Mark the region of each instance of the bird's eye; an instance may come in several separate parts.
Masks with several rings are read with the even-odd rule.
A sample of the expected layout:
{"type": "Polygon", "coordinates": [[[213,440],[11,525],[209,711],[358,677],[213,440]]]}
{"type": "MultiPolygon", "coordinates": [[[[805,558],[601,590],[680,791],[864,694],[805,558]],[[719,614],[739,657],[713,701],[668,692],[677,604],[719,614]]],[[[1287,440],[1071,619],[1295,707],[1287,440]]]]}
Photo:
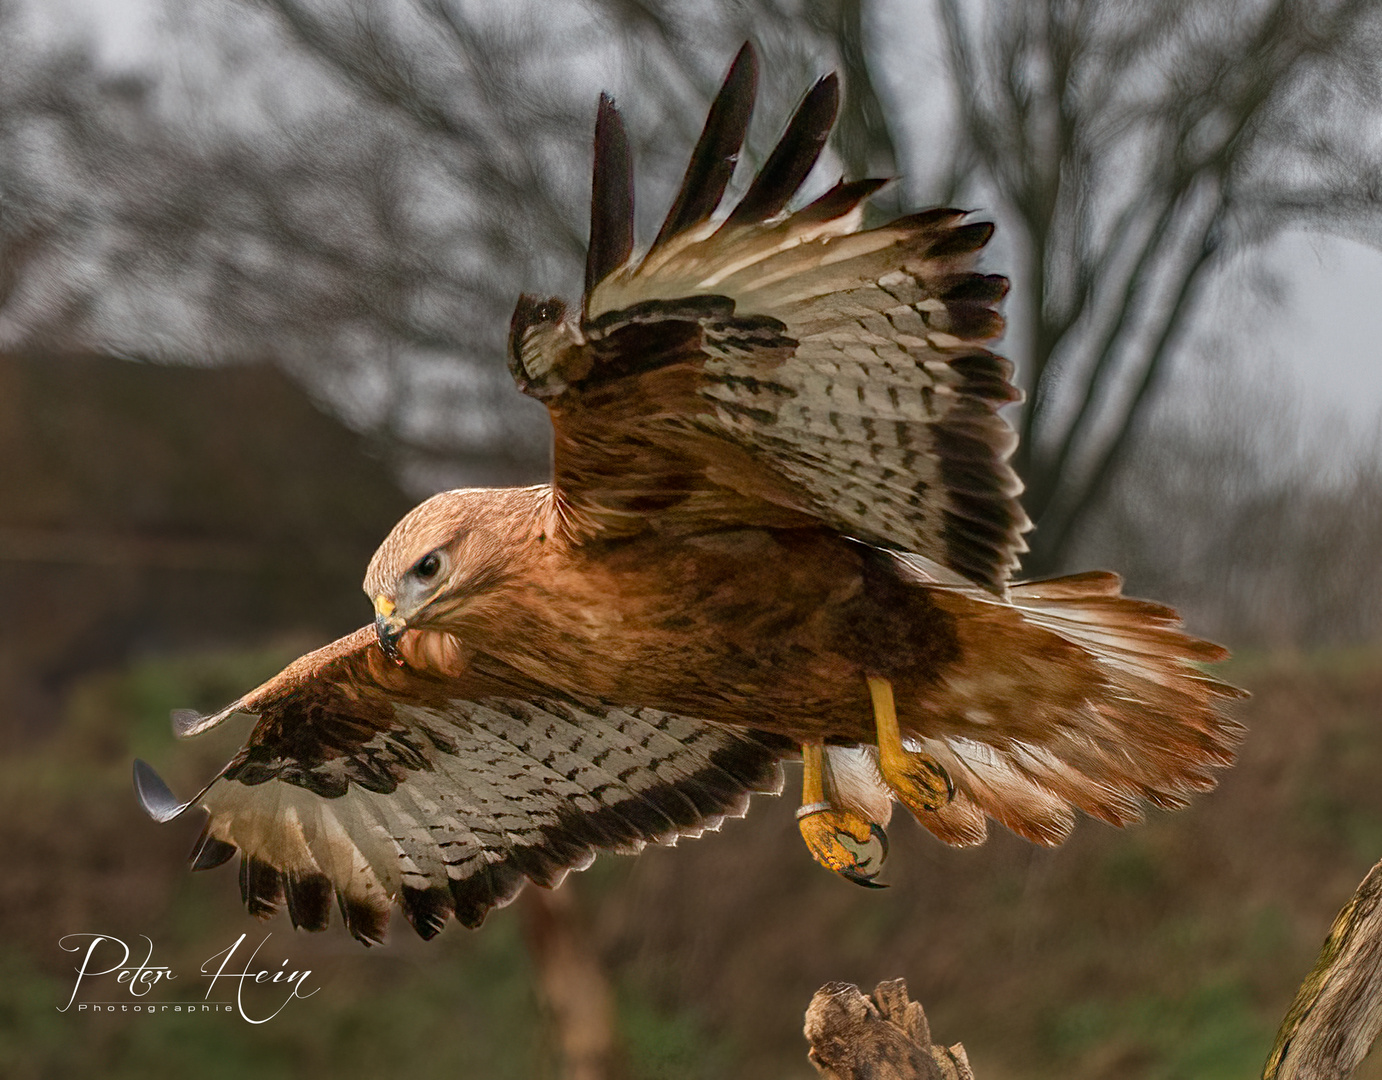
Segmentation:
{"type": "Polygon", "coordinates": [[[441,559],[435,551],[421,558],[414,566],[413,573],[421,579],[427,579],[436,575],[441,565],[441,559]]]}

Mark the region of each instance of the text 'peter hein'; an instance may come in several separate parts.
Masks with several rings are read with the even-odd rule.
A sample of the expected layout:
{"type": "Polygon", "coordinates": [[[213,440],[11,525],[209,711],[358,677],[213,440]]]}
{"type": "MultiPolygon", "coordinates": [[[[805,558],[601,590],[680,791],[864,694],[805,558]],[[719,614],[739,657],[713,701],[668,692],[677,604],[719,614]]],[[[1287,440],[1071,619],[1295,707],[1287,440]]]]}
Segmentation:
{"type": "Polygon", "coordinates": [[[157,986],[178,979],[170,966],[153,964],[154,945],[150,937],[139,935],[146,947],[144,960],[132,964],[132,950],[124,940],[111,935],[86,933],[66,935],[58,944],[64,951],[82,954],[71,996],[57,1011],[66,1012],[76,1006],[76,1012],[125,1012],[187,1014],[210,1012],[235,1012],[248,1023],[261,1024],[276,1017],[291,1000],[308,998],[321,989],[304,990],[312,970],[290,970],[286,957],[277,969],[252,966],[271,935],[267,935],[251,950],[242,949],[248,936],[242,933],[233,944],[209,957],[200,967],[201,976],[209,980],[204,997],[199,1001],[155,1002],[148,999],[157,986]],[[100,988],[117,1000],[78,1000],[78,993],[96,994],[100,988]],[[226,994],[234,986],[234,1001],[211,1000],[217,989],[226,994]],[[262,991],[252,991],[247,1003],[246,985],[264,987],[262,991]]]}

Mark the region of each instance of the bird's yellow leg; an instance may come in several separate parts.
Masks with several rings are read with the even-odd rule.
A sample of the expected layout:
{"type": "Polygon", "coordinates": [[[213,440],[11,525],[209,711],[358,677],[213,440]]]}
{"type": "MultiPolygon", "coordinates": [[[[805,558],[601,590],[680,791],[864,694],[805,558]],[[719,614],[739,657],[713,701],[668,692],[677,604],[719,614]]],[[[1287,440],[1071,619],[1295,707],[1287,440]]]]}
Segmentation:
{"type": "Polygon", "coordinates": [[[903,745],[891,681],[870,675],[867,679],[874,711],[879,751],[879,772],[898,799],[914,813],[934,811],[946,805],[954,796],[953,782],[942,765],[927,754],[906,749],[903,745]]]}
{"type": "Polygon", "coordinates": [[[821,865],[857,884],[873,888],[883,887],[872,880],[879,872],[887,853],[887,837],[881,827],[852,810],[835,806],[826,798],[824,746],[817,742],[803,744],[803,784],[802,805],[797,813],[799,829],[813,858],[821,865]]]}

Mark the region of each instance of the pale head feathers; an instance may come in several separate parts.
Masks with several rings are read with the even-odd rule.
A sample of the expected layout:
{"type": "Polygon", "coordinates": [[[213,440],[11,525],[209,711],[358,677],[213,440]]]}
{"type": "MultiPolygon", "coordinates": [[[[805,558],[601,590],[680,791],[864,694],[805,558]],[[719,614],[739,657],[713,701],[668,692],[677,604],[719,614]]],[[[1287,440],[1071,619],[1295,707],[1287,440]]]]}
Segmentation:
{"type": "Polygon", "coordinates": [[[376,607],[382,599],[411,625],[422,625],[464,603],[468,597],[491,590],[524,568],[526,556],[540,550],[546,536],[553,502],[550,484],[523,488],[461,489],[440,493],[423,502],[398,522],[372,557],[362,587],[376,607]]]}

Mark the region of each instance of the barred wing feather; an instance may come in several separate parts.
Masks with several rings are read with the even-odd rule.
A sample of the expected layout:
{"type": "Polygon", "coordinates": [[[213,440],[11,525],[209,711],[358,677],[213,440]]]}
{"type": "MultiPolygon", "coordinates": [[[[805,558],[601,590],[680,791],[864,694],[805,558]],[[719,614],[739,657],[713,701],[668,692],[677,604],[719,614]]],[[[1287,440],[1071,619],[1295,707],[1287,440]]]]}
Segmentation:
{"type": "Polygon", "coordinates": [[[554,888],[570,870],[588,867],[598,851],[627,852],[717,828],[725,817],[743,815],[751,792],[777,792],[782,785],[779,758],[790,746],[784,739],[646,709],[626,709],[504,686],[502,678],[445,681],[387,664],[367,629],[309,656],[226,711],[256,712],[260,718],[246,746],[194,801],[210,814],[191,861],[196,870],[219,865],[239,852],[241,890],[250,912],[265,918],[285,907],[295,927],[326,929],[333,895],[350,932],[366,943],[381,941],[395,901],[418,933],[431,938],[451,918],[477,927],[490,909],[510,902],[527,881],[554,888]]]}
{"type": "Polygon", "coordinates": [[[993,228],[951,208],[928,211],[861,232],[862,203],[882,182],[842,183],[796,213],[784,209],[815,162],[836,115],[837,89],[832,76],[813,87],[743,200],[722,219],[713,218],[747,125],[754,82],[743,74],[753,55],[746,51],[736,61],[697,145],[681,192],[655,244],[640,260],[631,254],[632,203],[626,141],[612,105],[603,102],[597,136],[591,243],[586,294],[579,323],[564,319],[564,305],[524,298],[514,316],[510,361],[520,388],[549,404],[556,433],[556,482],[579,533],[617,537],[647,526],[670,531],[705,525],[822,523],[877,546],[920,554],[995,592],[1002,592],[1024,546],[1019,481],[1008,462],[1016,436],[996,410],[1017,398],[1008,362],[983,346],[1004,329],[994,306],[1006,292],[1006,279],[976,273],[975,262],[993,228]]]}

